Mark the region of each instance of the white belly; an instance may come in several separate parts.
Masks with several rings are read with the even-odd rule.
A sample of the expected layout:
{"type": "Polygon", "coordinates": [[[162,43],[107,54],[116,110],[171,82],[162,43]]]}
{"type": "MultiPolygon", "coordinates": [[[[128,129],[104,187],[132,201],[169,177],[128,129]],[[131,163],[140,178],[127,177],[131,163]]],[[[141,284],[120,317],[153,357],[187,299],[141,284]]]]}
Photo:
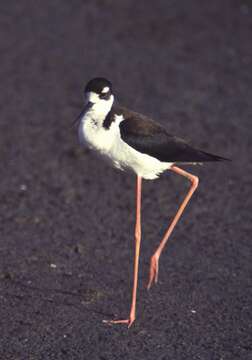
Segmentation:
{"type": "Polygon", "coordinates": [[[79,129],[79,138],[81,143],[96,151],[112,162],[113,166],[122,170],[130,170],[134,172],[145,179],[155,179],[164,171],[168,169],[172,166],[172,163],[168,163],[162,162],[146,154],[142,154],[131,147],[121,139],[119,125],[123,118],[120,116],[112,123],[109,129],[107,129],[94,123],[94,121],[89,117],[85,116],[82,120],[79,129]]]}

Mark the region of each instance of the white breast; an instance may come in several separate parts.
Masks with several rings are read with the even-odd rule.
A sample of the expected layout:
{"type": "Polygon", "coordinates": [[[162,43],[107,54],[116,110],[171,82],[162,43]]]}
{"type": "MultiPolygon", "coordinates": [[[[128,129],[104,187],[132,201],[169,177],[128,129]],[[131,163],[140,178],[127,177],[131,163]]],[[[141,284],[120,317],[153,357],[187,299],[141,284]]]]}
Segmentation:
{"type": "Polygon", "coordinates": [[[118,135],[119,128],[119,124],[122,118],[118,117],[117,124],[117,126],[111,126],[110,129],[105,129],[102,125],[104,118],[104,114],[97,114],[92,111],[88,111],[84,116],[81,121],[79,128],[79,136],[80,142],[89,147],[97,150],[103,152],[109,151],[113,143],[118,135]]]}
{"type": "Polygon", "coordinates": [[[171,167],[173,163],[164,163],[146,154],[142,154],[131,147],[121,139],[119,124],[123,120],[123,116],[116,116],[115,120],[111,125],[109,129],[105,129],[102,125],[104,118],[104,116],[99,117],[96,112],[95,117],[93,112],[89,111],[82,119],[79,129],[79,139],[82,144],[98,151],[102,155],[111,161],[114,166],[122,170],[127,169],[131,170],[140,176],[146,179],[153,179],[158,178],[159,174],[171,167]]]}

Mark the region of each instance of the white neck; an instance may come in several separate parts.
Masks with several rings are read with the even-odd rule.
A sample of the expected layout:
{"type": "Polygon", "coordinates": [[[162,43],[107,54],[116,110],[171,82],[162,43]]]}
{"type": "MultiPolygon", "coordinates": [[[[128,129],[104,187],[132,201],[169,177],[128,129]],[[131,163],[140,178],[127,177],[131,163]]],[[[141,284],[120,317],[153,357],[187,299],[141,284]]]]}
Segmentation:
{"type": "Polygon", "coordinates": [[[93,105],[91,110],[95,113],[106,116],[108,114],[112,107],[114,101],[114,97],[115,96],[111,95],[109,100],[100,100],[93,105]]]}
{"type": "Polygon", "coordinates": [[[114,101],[114,97],[112,94],[109,99],[110,100],[104,100],[99,98],[99,95],[93,92],[89,92],[88,94],[87,92],[87,101],[89,101],[93,103],[93,105],[91,109],[90,108],[90,113],[96,114],[99,116],[103,115],[106,116],[111,109],[112,106],[114,101]]]}

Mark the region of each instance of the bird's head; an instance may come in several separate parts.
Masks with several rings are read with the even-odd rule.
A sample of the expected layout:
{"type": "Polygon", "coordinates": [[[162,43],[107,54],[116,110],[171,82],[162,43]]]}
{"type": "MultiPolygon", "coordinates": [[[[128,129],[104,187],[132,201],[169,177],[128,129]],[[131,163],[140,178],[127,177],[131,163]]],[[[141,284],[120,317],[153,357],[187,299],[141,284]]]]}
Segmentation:
{"type": "Polygon", "coordinates": [[[85,88],[85,98],[86,104],[89,104],[89,106],[94,108],[97,111],[107,113],[111,109],[114,99],[114,97],[112,91],[112,86],[111,82],[104,78],[94,78],[88,82],[85,88]]]}
{"type": "Polygon", "coordinates": [[[104,78],[94,78],[87,83],[84,91],[85,99],[85,105],[83,109],[78,116],[74,121],[72,125],[73,126],[79,122],[82,117],[86,112],[91,110],[105,117],[110,111],[114,101],[114,96],[112,92],[112,86],[111,82],[104,78]]]}

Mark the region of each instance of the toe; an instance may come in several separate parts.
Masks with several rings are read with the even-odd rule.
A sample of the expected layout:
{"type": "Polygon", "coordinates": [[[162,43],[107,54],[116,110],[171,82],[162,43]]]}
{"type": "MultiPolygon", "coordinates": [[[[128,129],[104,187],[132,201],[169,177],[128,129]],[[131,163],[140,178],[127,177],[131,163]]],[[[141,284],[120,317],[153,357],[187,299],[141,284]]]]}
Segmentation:
{"type": "Polygon", "coordinates": [[[103,320],[103,323],[110,324],[110,325],[115,324],[129,324],[129,319],[125,319],[121,320],[103,320]]]}
{"type": "Polygon", "coordinates": [[[148,291],[149,290],[153,283],[153,280],[156,284],[158,281],[158,260],[154,254],[151,259],[150,268],[149,281],[147,287],[148,291]]]}

